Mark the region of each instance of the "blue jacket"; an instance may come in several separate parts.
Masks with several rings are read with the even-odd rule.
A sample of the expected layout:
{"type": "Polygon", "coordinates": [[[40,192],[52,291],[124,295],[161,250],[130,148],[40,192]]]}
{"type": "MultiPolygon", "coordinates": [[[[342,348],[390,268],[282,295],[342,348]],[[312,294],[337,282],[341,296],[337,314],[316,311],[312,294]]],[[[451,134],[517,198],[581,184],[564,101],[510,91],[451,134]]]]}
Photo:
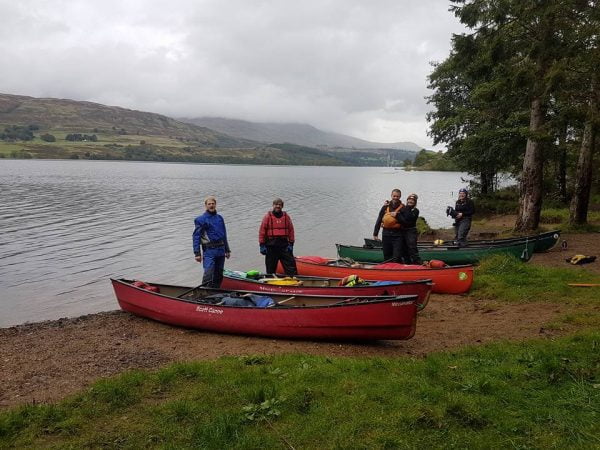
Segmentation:
{"type": "Polygon", "coordinates": [[[195,228],[193,234],[193,250],[195,255],[201,255],[201,246],[203,251],[214,251],[215,256],[220,256],[230,251],[227,239],[225,224],[222,216],[216,213],[212,214],[207,211],[194,219],[195,228]]]}

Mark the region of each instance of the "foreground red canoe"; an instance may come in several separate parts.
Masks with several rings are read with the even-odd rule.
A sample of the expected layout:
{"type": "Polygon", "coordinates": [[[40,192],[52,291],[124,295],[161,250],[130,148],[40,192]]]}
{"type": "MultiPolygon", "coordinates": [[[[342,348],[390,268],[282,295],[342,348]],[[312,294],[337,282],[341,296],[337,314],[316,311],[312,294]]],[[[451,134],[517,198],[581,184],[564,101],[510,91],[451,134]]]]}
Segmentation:
{"type": "MultiPolygon", "coordinates": [[[[460,294],[468,292],[472,286],[473,278],[473,266],[469,265],[453,266],[434,268],[421,265],[406,265],[391,263],[382,264],[350,263],[340,260],[327,259],[317,256],[303,256],[295,258],[299,274],[308,276],[331,277],[341,278],[354,274],[366,280],[380,280],[403,281],[429,279],[433,281],[432,293],[460,294]]],[[[277,273],[283,273],[283,268],[279,264],[277,273]]]]}
{"type": "Polygon", "coordinates": [[[280,294],[302,294],[322,296],[358,297],[375,296],[417,295],[419,307],[423,309],[428,302],[432,287],[431,280],[405,281],[389,282],[379,285],[374,282],[367,284],[349,286],[339,286],[340,278],[330,278],[303,276],[293,277],[294,284],[269,284],[274,281],[287,281],[288,278],[276,278],[266,275],[257,280],[236,276],[230,273],[225,273],[220,289],[250,292],[268,292],[280,294]]]}
{"type": "MultiPolygon", "coordinates": [[[[227,291],[200,288],[192,290],[188,287],[157,284],[153,284],[145,288],[135,286],[133,280],[111,279],[119,305],[125,311],[144,317],[173,325],[216,332],[282,338],[298,338],[322,340],[399,340],[410,339],[416,331],[417,296],[381,297],[364,301],[358,297],[344,300],[322,297],[323,304],[312,306],[293,306],[294,302],[309,303],[303,298],[299,300],[296,296],[269,294],[278,304],[273,307],[226,306],[209,302],[208,295],[216,293],[227,293],[227,291]]],[[[313,297],[316,304],[319,300],[313,297]]]]}

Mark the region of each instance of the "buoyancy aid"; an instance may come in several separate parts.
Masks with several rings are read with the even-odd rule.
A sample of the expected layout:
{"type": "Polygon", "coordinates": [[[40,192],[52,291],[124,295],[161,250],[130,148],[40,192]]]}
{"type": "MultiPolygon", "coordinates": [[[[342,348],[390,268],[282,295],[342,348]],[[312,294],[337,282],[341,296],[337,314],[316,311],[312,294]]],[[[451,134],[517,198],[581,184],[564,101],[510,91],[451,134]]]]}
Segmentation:
{"type": "Polygon", "coordinates": [[[281,217],[277,217],[271,212],[269,212],[268,238],[289,238],[289,231],[288,222],[289,220],[287,215],[284,211],[281,217]]]}
{"type": "Polygon", "coordinates": [[[391,216],[391,212],[397,212],[404,206],[401,202],[400,204],[395,210],[391,211],[389,206],[388,206],[384,215],[382,219],[382,227],[386,229],[401,229],[401,224],[397,221],[395,217],[391,216]]]}

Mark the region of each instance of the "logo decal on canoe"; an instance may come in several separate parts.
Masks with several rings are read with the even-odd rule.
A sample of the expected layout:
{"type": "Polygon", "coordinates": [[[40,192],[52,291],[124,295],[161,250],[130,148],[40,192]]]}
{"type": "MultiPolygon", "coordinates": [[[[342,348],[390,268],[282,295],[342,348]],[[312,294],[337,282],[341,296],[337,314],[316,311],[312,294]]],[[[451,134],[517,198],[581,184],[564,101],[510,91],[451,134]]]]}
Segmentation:
{"type": "Polygon", "coordinates": [[[202,312],[212,314],[223,314],[224,311],[221,309],[217,309],[212,307],[204,306],[197,306],[196,309],[197,312],[202,312]]]}
{"type": "Polygon", "coordinates": [[[459,280],[464,281],[468,279],[468,277],[467,273],[463,272],[459,272],[458,276],[459,280]]]}

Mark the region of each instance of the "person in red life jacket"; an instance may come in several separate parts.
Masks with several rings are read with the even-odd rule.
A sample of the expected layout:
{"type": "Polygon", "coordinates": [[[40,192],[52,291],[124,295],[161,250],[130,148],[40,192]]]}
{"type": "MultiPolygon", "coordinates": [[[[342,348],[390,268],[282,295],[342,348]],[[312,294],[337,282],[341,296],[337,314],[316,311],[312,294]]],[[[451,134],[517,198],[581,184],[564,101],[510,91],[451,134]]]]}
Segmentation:
{"type": "Polygon", "coordinates": [[[293,248],[295,240],[294,227],[290,216],[282,210],[284,203],[282,199],[276,198],[273,202],[273,208],[263,218],[259,230],[259,245],[260,253],[265,256],[266,272],[269,274],[276,273],[277,265],[280,260],[286,275],[293,276],[297,274],[297,269],[295,259],[293,255],[293,248]]]}
{"type": "Polygon", "coordinates": [[[419,255],[417,242],[418,240],[418,234],[416,226],[416,223],[419,216],[419,211],[416,207],[418,198],[417,194],[411,193],[406,200],[406,205],[401,208],[397,215],[397,219],[401,225],[402,244],[401,246],[402,258],[406,264],[422,264],[422,261],[419,255]]]}
{"type": "Polygon", "coordinates": [[[382,243],[384,258],[384,262],[396,262],[400,263],[402,260],[402,242],[401,225],[397,218],[398,213],[404,205],[401,201],[401,191],[398,189],[394,189],[391,194],[391,200],[385,202],[379,212],[373,234],[373,239],[378,240],[379,229],[383,227],[382,236],[382,243]]]}
{"type": "Polygon", "coordinates": [[[205,200],[205,212],[194,220],[195,227],[193,234],[193,248],[195,259],[198,263],[202,262],[204,271],[202,282],[203,286],[218,288],[222,283],[225,258],[230,258],[230,252],[224,220],[221,215],[217,214],[215,197],[209,195],[205,200]]]}

